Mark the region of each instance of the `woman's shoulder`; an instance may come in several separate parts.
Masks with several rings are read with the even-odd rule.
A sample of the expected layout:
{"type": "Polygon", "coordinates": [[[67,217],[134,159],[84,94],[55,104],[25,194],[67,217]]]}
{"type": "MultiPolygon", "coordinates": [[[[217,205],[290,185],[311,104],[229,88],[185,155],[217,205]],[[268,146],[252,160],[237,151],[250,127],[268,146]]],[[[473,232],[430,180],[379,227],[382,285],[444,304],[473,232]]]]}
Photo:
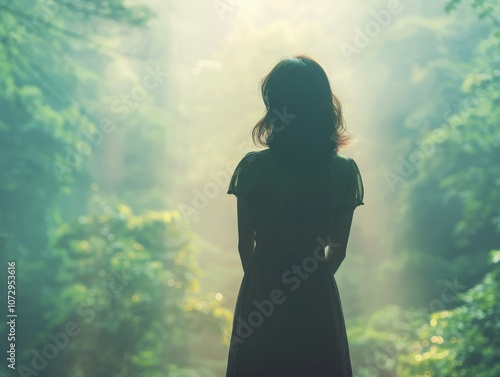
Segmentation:
{"type": "Polygon", "coordinates": [[[265,161],[266,157],[269,153],[268,150],[261,150],[259,151],[250,151],[245,154],[238,163],[235,170],[235,174],[243,173],[243,171],[250,172],[250,171],[254,173],[258,171],[262,170],[262,166],[266,165],[265,161]]]}
{"type": "Polygon", "coordinates": [[[264,156],[270,156],[271,152],[272,151],[268,148],[266,149],[254,151],[251,151],[247,153],[247,155],[264,156]]]}
{"type": "Polygon", "coordinates": [[[242,159],[244,161],[249,162],[258,161],[262,161],[264,160],[271,155],[270,153],[270,149],[263,149],[265,150],[251,151],[246,153],[242,159]]]}
{"type": "Polygon", "coordinates": [[[337,164],[339,164],[343,166],[347,166],[351,164],[353,160],[353,159],[347,156],[340,154],[336,153],[338,154],[331,155],[331,161],[337,164]]]}
{"type": "Polygon", "coordinates": [[[360,173],[357,165],[354,159],[350,157],[340,154],[336,154],[331,156],[332,165],[337,168],[338,171],[342,171],[343,173],[351,175],[354,173],[355,175],[360,173]]]}
{"type": "MultiPolygon", "coordinates": [[[[253,163],[262,164],[266,165],[266,162],[269,161],[274,160],[271,150],[268,147],[267,149],[252,151],[247,152],[241,160],[247,163],[253,163]]],[[[341,154],[336,153],[330,156],[330,161],[335,165],[343,169],[348,169],[355,163],[352,158],[341,154]]]]}

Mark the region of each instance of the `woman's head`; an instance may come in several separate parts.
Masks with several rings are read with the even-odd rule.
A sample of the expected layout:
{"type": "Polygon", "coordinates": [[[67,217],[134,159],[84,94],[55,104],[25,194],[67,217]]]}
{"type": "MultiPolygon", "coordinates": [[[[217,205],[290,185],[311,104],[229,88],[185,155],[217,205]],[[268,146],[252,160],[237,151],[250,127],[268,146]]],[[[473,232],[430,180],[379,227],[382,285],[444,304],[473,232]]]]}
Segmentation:
{"type": "Polygon", "coordinates": [[[333,95],[327,75],[321,66],[312,58],[302,55],[298,55],[293,57],[284,59],[277,63],[268,75],[263,78],[261,86],[261,92],[266,108],[266,115],[257,123],[252,132],[254,141],[258,145],[267,146],[278,154],[288,159],[307,160],[311,161],[329,154],[336,154],[339,148],[347,143],[348,136],[344,123],[340,101],[333,95]]]}

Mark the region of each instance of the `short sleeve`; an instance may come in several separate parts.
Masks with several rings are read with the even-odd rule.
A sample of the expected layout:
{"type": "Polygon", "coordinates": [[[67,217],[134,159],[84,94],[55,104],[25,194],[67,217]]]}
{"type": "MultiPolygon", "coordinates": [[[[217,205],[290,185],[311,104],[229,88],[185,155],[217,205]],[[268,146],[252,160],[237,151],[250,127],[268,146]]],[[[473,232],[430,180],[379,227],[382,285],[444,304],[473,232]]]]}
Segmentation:
{"type": "Polygon", "coordinates": [[[364,204],[364,188],[362,178],[358,167],[354,160],[348,157],[347,166],[347,177],[348,187],[346,196],[344,201],[340,206],[342,210],[353,210],[357,207],[364,204]]]}
{"type": "Polygon", "coordinates": [[[256,152],[248,152],[238,164],[230,181],[227,194],[232,194],[238,197],[250,198],[254,195],[257,184],[258,176],[258,171],[257,156],[256,152]]]}

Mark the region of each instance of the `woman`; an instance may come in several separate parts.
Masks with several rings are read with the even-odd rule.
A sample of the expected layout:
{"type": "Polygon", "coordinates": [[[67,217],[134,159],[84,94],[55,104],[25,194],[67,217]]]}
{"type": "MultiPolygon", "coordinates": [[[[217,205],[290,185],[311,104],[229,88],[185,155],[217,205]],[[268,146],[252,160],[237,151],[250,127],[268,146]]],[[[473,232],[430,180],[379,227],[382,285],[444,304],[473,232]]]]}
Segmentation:
{"type": "Polygon", "coordinates": [[[254,143],[268,148],[261,151],[248,153],[239,163],[230,182],[228,193],[237,196],[238,246],[244,273],[236,304],[226,377],[352,376],[348,345],[341,304],[334,276],[345,256],[354,209],[363,203],[363,184],[357,165],[352,159],[339,155],[336,151],[347,143],[348,137],[344,124],[340,102],[333,94],[326,74],[319,64],[310,57],[301,55],[281,60],[262,81],[261,90],[267,112],[253,129],[254,143]]]}

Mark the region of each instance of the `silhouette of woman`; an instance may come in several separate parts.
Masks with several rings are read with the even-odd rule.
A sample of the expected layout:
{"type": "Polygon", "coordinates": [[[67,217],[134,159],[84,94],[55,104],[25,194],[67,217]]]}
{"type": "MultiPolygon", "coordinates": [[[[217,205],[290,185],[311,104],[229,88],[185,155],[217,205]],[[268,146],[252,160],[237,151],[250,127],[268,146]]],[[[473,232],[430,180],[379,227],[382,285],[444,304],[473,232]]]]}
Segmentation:
{"type": "Polygon", "coordinates": [[[244,272],[236,304],[227,368],[226,377],[323,377],[328,376],[343,377],[352,376],[348,344],[339,293],[333,276],[344,259],[354,210],[363,203],[363,184],[359,170],[353,159],[338,154],[338,149],[347,144],[348,134],[345,128],[340,101],[333,95],[326,73],[314,59],[303,55],[297,55],[280,61],[262,81],[261,90],[267,113],[253,128],[253,138],[256,145],[269,148],[247,153],[235,168],[227,193],[237,195],[238,247],[244,272]]]}

